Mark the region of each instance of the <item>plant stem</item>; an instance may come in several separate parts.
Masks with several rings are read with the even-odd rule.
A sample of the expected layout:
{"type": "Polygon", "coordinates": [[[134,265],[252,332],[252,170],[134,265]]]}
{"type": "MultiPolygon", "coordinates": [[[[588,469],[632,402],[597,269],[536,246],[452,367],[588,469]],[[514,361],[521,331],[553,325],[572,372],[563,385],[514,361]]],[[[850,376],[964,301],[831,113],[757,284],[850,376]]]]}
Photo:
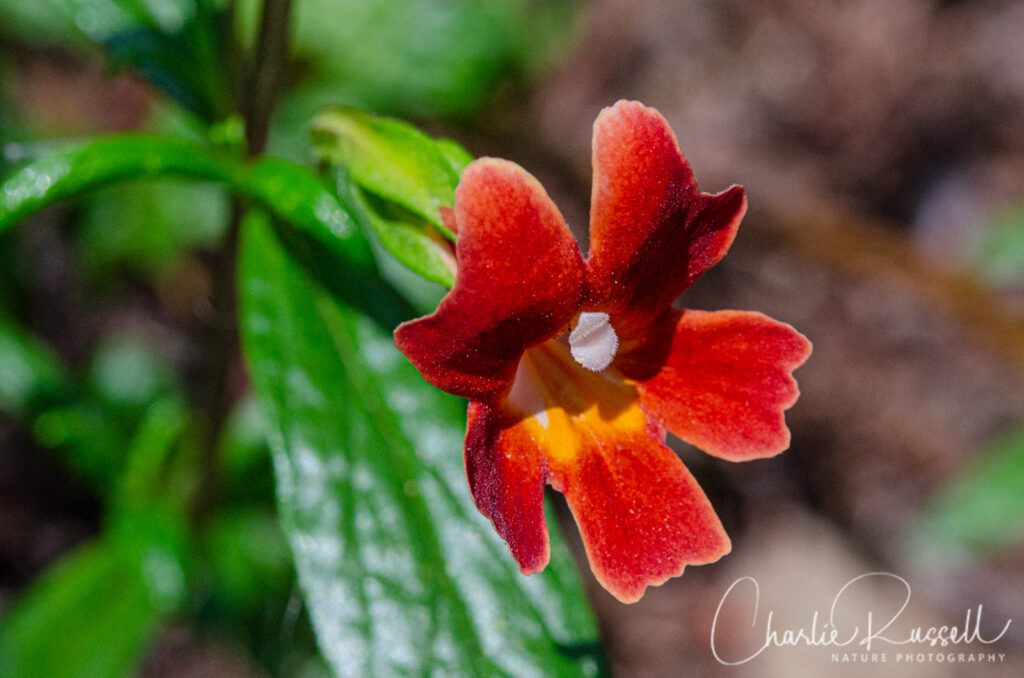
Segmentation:
{"type": "Polygon", "coordinates": [[[211,312],[203,332],[203,371],[200,376],[202,387],[199,397],[199,440],[201,454],[198,481],[191,508],[192,523],[199,525],[216,502],[219,484],[220,440],[233,405],[234,395],[231,386],[231,368],[237,358],[239,337],[235,311],[237,299],[235,272],[242,207],[238,200],[233,200],[230,218],[222,247],[214,253],[209,262],[212,281],[211,312]]]}
{"type": "Polygon", "coordinates": [[[251,93],[245,113],[248,148],[251,155],[256,155],[262,152],[266,143],[272,111],[277,98],[285,68],[288,49],[290,26],[291,0],[264,0],[260,27],[253,68],[250,78],[250,89],[251,93]]]}
{"type": "MultiPolygon", "coordinates": [[[[211,315],[203,334],[203,344],[206,348],[199,398],[202,421],[200,432],[200,444],[203,455],[191,512],[193,524],[199,524],[215,503],[219,482],[219,443],[235,397],[231,387],[232,365],[237,362],[239,339],[237,316],[237,250],[244,207],[240,201],[234,200],[224,241],[208,262],[212,278],[211,315]]],[[[271,117],[277,98],[288,53],[291,0],[264,0],[259,35],[248,78],[248,98],[242,98],[242,110],[245,121],[248,154],[252,157],[262,153],[266,145],[271,117]]]]}

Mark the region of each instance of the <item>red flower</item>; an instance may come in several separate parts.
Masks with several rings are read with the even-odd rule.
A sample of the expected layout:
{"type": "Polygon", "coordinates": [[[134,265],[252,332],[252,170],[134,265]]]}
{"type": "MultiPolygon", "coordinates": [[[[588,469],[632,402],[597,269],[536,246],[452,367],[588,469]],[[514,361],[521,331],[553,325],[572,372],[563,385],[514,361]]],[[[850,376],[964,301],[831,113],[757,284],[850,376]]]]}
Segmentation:
{"type": "Polygon", "coordinates": [[[666,429],[715,456],[736,462],[775,455],[790,445],[783,414],[799,394],[791,372],[809,356],[811,344],[791,327],[754,312],[677,310],[670,305],[677,296],[725,255],[747,206],[743,190],[738,185],[716,195],[701,194],[672,130],[658,112],[634,102],[620,102],[600,114],[594,126],[590,256],[585,260],[559,212],[537,180],[513,162],[481,158],[464,169],[455,199],[458,271],[455,284],[433,314],[399,326],[395,343],[433,386],[470,399],[464,454],[470,488],[478,508],[492,521],[526,575],[544,569],[550,556],[543,504],[545,482],[563,493],[577,521],[594,574],[604,587],[625,603],[639,599],[646,588],[681,574],[686,564],[712,563],[730,550],[730,542],[706,496],[677,456],[664,444],[666,429]]]}

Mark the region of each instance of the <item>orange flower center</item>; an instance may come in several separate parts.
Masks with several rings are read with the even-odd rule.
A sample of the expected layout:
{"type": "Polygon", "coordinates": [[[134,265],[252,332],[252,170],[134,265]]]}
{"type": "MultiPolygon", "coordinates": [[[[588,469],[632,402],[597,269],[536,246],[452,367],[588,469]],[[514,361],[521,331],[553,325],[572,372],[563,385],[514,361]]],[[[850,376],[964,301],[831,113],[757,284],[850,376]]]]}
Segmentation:
{"type": "Polygon", "coordinates": [[[643,431],[647,424],[647,417],[640,407],[635,387],[613,369],[596,372],[586,368],[572,356],[570,347],[563,341],[553,339],[525,351],[507,402],[524,416],[532,434],[549,452],[551,462],[568,461],[574,458],[584,443],[611,438],[610,433],[626,431],[643,431]],[[593,437],[593,441],[582,440],[584,436],[593,437]]]}

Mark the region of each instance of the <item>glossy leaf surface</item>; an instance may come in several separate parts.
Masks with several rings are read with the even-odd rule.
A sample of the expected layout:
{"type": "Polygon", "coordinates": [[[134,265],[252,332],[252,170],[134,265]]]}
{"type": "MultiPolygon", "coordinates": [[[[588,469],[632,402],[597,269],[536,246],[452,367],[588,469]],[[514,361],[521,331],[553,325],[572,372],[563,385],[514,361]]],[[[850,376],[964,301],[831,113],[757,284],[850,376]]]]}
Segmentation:
{"type": "Polygon", "coordinates": [[[300,165],[277,158],[267,157],[251,162],[193,141],[143,134],[125,134],[107,137],[48,153],[35,159],[6,177],[0,185],[0,232],[40,209],[59,200],[78,196],[101,186],[129,179],[163,177],[180,177],[226,184],[235,194],[260,203],[282,220],[312,236],[338,254],[358,270],[373,270],[372,253],[353,221],[336,197],[315,174],[300,165]]]}
{"type": "Polygon", "coordinates": [[[583,647],[591,647],[596,635],[577,577],[563,545],[553,533],[552,563],[544,574],[524,578],[469,496],[461,458],[465,403],[429,387],[395,349],[389,332],[328,295],[288,256],[265,224],[249,221],[243,241],[241,283],[243,337],[248,366],[270,426],[280,511],[322,651],[339,676],[504,675],[585,675],[597,669],[592,657],[579,658],[583,647]]]}

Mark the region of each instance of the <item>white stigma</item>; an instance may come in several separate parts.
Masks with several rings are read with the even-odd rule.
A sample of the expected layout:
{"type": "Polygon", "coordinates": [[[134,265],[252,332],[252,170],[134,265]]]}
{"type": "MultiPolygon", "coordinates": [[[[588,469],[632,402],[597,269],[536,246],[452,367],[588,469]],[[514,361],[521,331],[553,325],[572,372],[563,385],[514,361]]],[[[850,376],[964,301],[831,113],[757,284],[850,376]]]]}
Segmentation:
{"type": "Polygon", "coordinates": [[[618,338],[609,321],[609,314],[601,312],[583,312],[579,316],[576,326],[569,335],[569,343],[572,356],[582,367],[595,372],[600,372],[610,365],[615,356],[618,346],[618,338]]]}

